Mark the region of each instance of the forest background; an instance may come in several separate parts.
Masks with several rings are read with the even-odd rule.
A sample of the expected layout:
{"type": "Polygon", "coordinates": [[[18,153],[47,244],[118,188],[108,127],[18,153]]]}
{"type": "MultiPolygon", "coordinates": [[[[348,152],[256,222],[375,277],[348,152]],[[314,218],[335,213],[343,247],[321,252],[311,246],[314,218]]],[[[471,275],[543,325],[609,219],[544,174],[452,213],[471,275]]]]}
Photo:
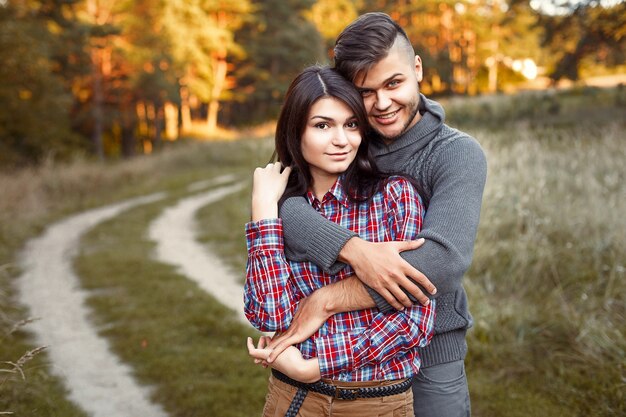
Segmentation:
{"type": "Polygon", "coordinates": [[[565,79],[576,81],[594,75],[624,73],[626,3],[619,1],[583,1],[473,0],[469,1],[309,0],[0,0],[0,167],[8,168],[38,163],[47,158],[66,160],[79,153],[93,155],[100,159],[149,153],[170,141],[189,136],[223,137],[226,129],[250,128],[274,120],[289,82],[306,64],[330,62],[335,37],[355,16],[368,11],[386,11],[406,29],[417,53],[423,58],[425,76],[420,89],[429,96],[472,95],[553,86],[565,79]]]}

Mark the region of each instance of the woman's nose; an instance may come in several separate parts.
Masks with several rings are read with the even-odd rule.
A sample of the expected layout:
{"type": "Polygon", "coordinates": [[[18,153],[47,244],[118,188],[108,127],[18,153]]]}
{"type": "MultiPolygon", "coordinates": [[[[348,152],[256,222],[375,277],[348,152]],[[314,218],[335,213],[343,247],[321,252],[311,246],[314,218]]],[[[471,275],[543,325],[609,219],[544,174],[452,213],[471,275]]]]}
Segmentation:
{"type": "Polygon", "coordinates": [[[344,146],[348,143],[346,131],[342,128],[338,128],[333,137],[332,143],[336,146],[344,146]]]}

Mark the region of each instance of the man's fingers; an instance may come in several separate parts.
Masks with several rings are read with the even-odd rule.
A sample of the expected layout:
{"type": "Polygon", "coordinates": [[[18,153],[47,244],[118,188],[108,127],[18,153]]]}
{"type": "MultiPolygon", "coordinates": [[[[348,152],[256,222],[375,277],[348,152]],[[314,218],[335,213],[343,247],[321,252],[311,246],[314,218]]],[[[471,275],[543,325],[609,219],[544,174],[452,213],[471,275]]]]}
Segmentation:
{"type": "Polygon", "coordinates": [[[271,364],[282,352],[290,346],[292,345],[288,338],[287,338],[274,347],[267,359],[267,362],[271,364]]]}
{"type": "Polygon", "coordinates": [[[396,246],[399,252],[416,249],[420,247],[424,244],[425,240],[424,238],[420,238],[420,239],[408,241],[400,241],[396,242],[396,246]]]}
{"type": "Polygon", "coordinates": [[[427,295],[425,295],[423,291],[410,279],[407,277],[401,285],[404,289],[408,292],[421,304],[425,306],[429,304],[430,300],[427,295]]]}
{"type": "MultiPolygon", "coordinates": [[[[405,308],[409,308],[414,304],[411,300],[399,285],[395,285],[388,289],[395,299],[403,306],[399,309],[405,308]]],[[[405,278],[404,282],[409,282],[411,281],[405,278]]]]}
{"type": "Polygon", "coordinates": [[[376,289],[376,292],[384,298],[391,306],[397,310],[402,310],[405,308],[403,304],[397,300],[395,296],[387,289],[386,288],[382,288],[380,289],[376,289]]]}
{"type": "MultiPolygon", "coordinates": [[[[418,284],[423,288],[430,294],[436,294],[437,291],[436,288],[425,275],[407,263],[408,268],[405,272],[405,276],[411,278],[414,282],[418,284]]],[[[415,296],[414,292],[407,289],[415,296]]]]}
{"type": "Polygon", "coordinates": [[[281,343],[284,339],[288,338],[289,336],[288,337],[289,330],[286,331],[286,332],[274,337],[268,344],[267,347],[269,349],[275,349],[277,345],[281,343]]]}

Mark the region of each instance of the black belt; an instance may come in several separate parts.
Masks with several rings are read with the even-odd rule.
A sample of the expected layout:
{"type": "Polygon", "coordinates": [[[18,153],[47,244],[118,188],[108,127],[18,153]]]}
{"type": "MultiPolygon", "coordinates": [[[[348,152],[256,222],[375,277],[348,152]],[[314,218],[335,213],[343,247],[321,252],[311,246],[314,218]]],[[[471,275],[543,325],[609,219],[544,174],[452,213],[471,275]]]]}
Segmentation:
{"type": "Polygon", "coordinates": [[[396,395],[407,391],[412,385],[412,380],[410,378],[396,384],[383,386],[350,388],[341,388],[324,382],[320,380],[314,383],[304,383],[294,380],[280,372],[272,368],[272,375],[277,379],[285,383],[298,388],[298,390],[284,417],[295,417],[309,391],[311,391],[332,397],[341,400],[355,400],[359,398],[372,398],[396,395]]]}

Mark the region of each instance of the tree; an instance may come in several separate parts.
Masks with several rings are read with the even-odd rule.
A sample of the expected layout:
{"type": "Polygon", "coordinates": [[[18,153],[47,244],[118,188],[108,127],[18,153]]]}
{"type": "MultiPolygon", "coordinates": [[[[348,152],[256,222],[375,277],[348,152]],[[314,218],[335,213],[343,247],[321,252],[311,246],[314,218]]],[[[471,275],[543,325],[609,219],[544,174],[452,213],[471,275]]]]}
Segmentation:
{"type": "Polygon", "coordinates": [[[73,28],[61,15],[49,13],[57,7],[63,7],[62,2],[40,1],[41,2],[17,3],[12,2],[0,7],[0,91],[0,165],[7,166],[38,162],[51,155],[56,158],[68,157],[72,152],[82,147],[81,138],[72,132],[70,118],[70,110],[72,106],[72,97],[65,82],[60,75],[64,61],[59,57],[62,37],[73,28]]]}
{"type": "Polygon", "coordinates": [[[324,40],[328,56],[332,56],[332,51],[337,37],[346,26],[358,17],[357,9],[353,0],[318,0],[306,14],[307,18],[313,23],[324,40]]]}
{"type": "Polygon", "coordinates": [[[292,0],[287,2],[280,0],[257,0],[252,3],[256,12],[253,19],[247,22],[237,34],[237,42],[244,47],[247,52],[245,57],[236,61],[234,75],[238,81],[233,91],[233,102],[228,105],[227,116],[231,124],[248,125],[259,123],[276,117],[287,89],[293,79],[304,67],[319,62],[325,62],[322,39],[315,27],[305,16],[313,4],[312,0],[292,0]]]}
{"type": "Polygon", "coordinates": [[[229,74],[229,62],[232,56],[239,57],[243,56],[243,50],[235,41],[234,32],[242,26],[251,10],[249,0],[232,0],[228,1],[212,0],[199,0],[185,1],[179,0],[166,2],[163,20],[163,26],[172,48],[172,54],[178,67],[183,70],[184,74],[181,79],[181,95],[183,102],[183,120],[189,120],[189,100],[192,95],[198,97],[201,102],[208,103],[207,122],[209,130],[215,130],[221,100],[227,97],[227,91],[233,87],[229,74]]]}
{"type": "Polygon", "coordinates": [[[178,137],[178,107],[180,103],[178,78],[180,74],[176,67],[172,56],[170,40],[161,33],[163,26],[164,3],[146,0],[127,0],[118,4],[117,12],[120,16],[119,23],[122,32],[118,52],[117,96],[116,105],[121,132],[122,152],[124,156],[131,156],[137,147],[136,136],[141,137],[144,149],[157,149],[161,148],[162,132],[165,130],[171,140],[178,137]],[[175,108],[173,119],[165,117],[167,108],[175,108]]]}
{"type": "Polygon", "coordinates": [[[552,69],[550,73],[551,79],[555,82],[563,78],[578,80],[581,65],[586,58],[590,58],[608,65],[617,65],[624,62],[624,55],[626,51],[626,2],[621,2],[611,7],[605,8],[597,1],[592,1],[557,3],[566,9],[566,13],[551,15],[540,11],[539,21],[543,31],[542,46],[548,49],[552,58],[552,69]]]}

